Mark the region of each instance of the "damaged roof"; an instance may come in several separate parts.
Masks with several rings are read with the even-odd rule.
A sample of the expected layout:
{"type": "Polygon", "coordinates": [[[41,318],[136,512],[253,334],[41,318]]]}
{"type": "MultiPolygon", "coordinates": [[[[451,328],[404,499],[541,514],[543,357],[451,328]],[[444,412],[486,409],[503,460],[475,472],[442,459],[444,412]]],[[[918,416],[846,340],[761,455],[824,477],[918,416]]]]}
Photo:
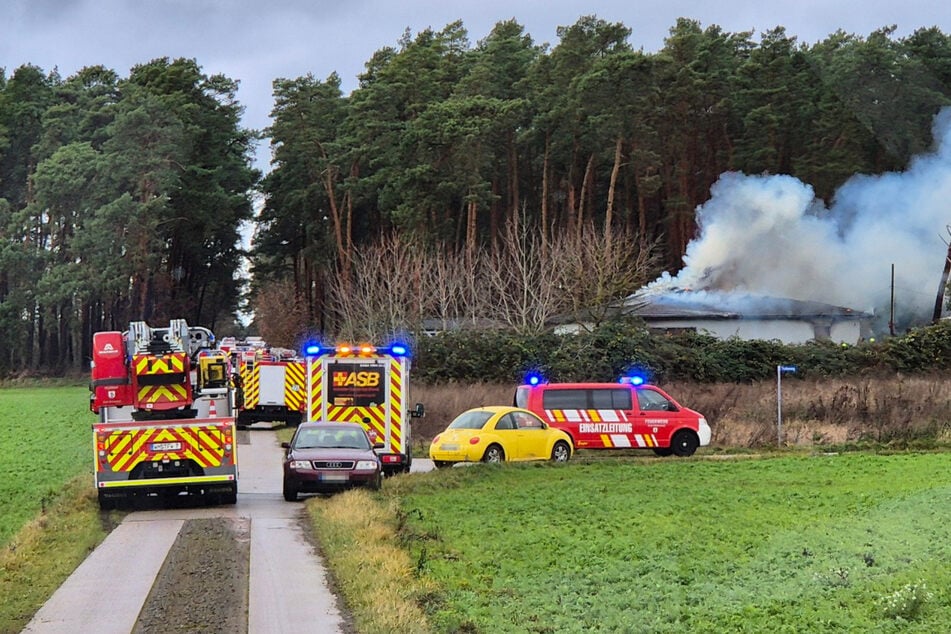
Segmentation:
{"type": "Polygon", "coordinates": [[[649,320],[672,319],[808,319],[812,318],[855,319],[871,319],[873,314],[844,307],[818,302],[758,295],[741,292],[674,290],[665,291],[652,291],[635,293],[623,301],[622,312],[649,320]]]}

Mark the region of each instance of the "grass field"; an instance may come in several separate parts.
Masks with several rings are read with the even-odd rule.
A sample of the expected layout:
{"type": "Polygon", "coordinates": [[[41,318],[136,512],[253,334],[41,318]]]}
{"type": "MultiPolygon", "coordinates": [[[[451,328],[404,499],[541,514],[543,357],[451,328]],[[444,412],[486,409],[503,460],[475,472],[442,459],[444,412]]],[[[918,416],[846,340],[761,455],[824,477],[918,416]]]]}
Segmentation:
{"type": "Polygon", "coordinates": [[[67,482],[81,473],[89,473],[90,487],[92,482],[92,454],[91,425],[97,419],[88,409],[88,388],[74,386],[34,388],[0,388],[0,546],[4,545],[26,522],[38,514],[64,487],[67,482]]]}
{"type": "Polygon", "coordinates": [[[88,410],[88,389],[76,386],[46,386],[42,387],[0,387],[0,598],[0,634],[13,634],[21,631],[36,611],[106,535],[109,518],[99,514],[92,482],[91,425],[95,418],[88,410]]]}
{"type": "MultiPolygon", "coordinates": [[[[479,465],[387,480],[377,507],[395,508],[390,521],[407,556],[408,578],[434,632],[947,632],[951,604],[951,454],[856,454],[717,459],[582,459],[566,465],[479,465]]],[[[348,495],[308,502],[317,518],[344,514],[353,528],[367,524],[348,495]]],[[[349,547],[371,553],[373,535],[355,529],[349,547]]],[[[327,554],[336,573],[347,568],[335,562],[342,546],[327,554]]],[[[368,614],[361,631],[383,631],[368,614]]]]}

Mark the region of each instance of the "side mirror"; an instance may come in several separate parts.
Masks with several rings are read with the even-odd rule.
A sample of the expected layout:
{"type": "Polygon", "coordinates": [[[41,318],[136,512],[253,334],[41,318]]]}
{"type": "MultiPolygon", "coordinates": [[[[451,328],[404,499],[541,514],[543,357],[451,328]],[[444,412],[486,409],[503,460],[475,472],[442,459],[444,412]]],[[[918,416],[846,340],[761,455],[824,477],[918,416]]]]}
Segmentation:
{"type": "Polygon", "coordinates": [[[290,443],[288,442],[281,442],[281,444],[280,446],[285,449],[289,449],[290,447],[290,443]]]}
{"type": "Polygon", "coordinates": [[[415,407],[410,413],[411,417],[418,418],[423,417],[425,413],[423,403],[416,403],[415,407]]]}
{"type": "Polygon", "coordinates": [[[385,448],[385,444],[382,442],[377,442],[373,443],[373,448],[374,450],[383,449],[385,448]]]}

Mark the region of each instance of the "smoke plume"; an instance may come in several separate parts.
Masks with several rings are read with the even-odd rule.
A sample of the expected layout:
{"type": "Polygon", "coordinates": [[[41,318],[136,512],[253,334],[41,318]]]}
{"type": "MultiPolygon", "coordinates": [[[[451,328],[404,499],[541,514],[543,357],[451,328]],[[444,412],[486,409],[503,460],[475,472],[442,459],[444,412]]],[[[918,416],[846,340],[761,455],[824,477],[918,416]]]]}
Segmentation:
{"type": "Polygon", "coordinates": [[[648,287],[648,292],[679,289],[733,291],[822,302],[888,316],[891,304],[891,271],[894,264],[895,310],[907,325],[930,321],[947,251],[948,228],[951,221],[951,107],[938,113],[933,124],[934,151],[914,158],[906,170],[874,176],[856,175],[839,188],[829,206],[815,197],[813,188],[788,175],[751,176],[738,173],[724,173],[711,189],[711,198],[698,209],[698,237],[688,245],[681,270],[675,277],[667,273],[648,287]]]}

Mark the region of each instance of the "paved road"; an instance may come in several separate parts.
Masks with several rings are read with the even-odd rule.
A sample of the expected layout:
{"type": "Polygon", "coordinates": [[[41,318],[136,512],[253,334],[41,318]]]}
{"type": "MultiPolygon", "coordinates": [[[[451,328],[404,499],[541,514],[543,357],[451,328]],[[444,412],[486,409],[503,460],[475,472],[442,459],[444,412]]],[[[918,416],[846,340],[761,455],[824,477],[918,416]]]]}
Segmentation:
{"type": "MultiPolygon", "coordinates": [[[[237,505],[229,506],[133,511],[80,566],[37,613],[22,632],[45,634],[92,632],[99,634],[129,634],[169,550],[186,520],[210,517],[246,518],[250,524],[249,634],[313,632],[315,623],[321,623],[321,632],[340,632],[343,621],[334,596],[327,587],[325,569],[317,553],[305,539],[302,527],[303,505],[284,502],[281,492],[281,450],[273,433],[266,430],[251,430],[248,444],[239,444],[239,489],[237,505]],[[109,610],[103,611],[103,599],[109,603],[109,610]]],[[[431,460],[414,460],[413,471],[432,470],[431,460]]]]}

